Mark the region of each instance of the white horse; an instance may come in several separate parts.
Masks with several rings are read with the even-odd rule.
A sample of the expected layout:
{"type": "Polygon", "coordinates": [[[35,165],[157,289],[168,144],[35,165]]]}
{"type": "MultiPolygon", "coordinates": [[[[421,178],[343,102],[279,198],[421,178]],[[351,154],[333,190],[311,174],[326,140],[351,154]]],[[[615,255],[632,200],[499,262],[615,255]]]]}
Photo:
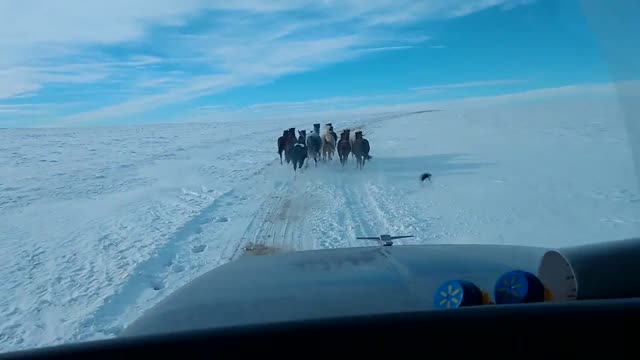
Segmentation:
{"type": "Polygon", "coordinates": [[[330,130],[330,128],[326,128],[322,136],[322,141],[323,145],[322,147],[323,159],[325,162],[328,158],[331,161],[336,149],[336,142],[330,130]]]}

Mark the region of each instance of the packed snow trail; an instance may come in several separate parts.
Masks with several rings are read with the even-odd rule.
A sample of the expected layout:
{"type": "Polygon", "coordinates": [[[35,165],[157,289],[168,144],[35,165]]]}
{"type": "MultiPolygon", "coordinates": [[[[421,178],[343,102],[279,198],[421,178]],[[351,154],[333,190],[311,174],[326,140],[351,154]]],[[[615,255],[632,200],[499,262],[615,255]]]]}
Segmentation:
{"type": "Polygon", "coordinates": [[[0,171],[0,279],[0,351],[5,351],[115,336],[144,311],[197,276],[241,256],[246,244],[260,244],[287,251],[374,245],[356,236],[415,235],[397,244],[454,243],[482,243],[557,246],[610,240],[637,235],[640,226],[640,195],[637,190],[628,141],[615,102],[573,99],[571,112],[560,100],[555,108],[548,103],[501,106],[449,107],[437,112],[401,111],[343,120],[331,119],[338,133],[344,127],[360,126],[371,143],[373,159],[360,172],[351,157],[347,166],[340,167],[338,161],[307,168],[294,179],[292,166],[279,164],[275,142],[285,128],[311,129],[314,121],[234,121],[206,124],[167,125],[90,129],[2,129],[0,171]],[[421,183],[418,178],[425,170],[433,174],[433,183],[421,183]]]}

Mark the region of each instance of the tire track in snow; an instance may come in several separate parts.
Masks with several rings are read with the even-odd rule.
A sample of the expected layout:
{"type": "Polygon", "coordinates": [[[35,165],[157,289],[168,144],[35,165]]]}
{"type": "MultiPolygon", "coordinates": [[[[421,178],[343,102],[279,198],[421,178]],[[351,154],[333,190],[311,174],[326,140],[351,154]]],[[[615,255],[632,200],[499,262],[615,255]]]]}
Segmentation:
{"type": "MultiPolygon", "coordinates": [[[[241,244],[245,245],[249,243],[265,245],[286,252],[351,246],[352,239],[345,238],[347,225],[348,211],[345,211],[344,199],[337,183],[343,175],[335,175],[335,164],[323,164],[316,167],[312,166],[308,168],[294,180],[287,176],[288,180],[277,182],[272,192],[267,195],[265,200],[256,212],[257,216],[249,223],[242,236],[241,244]]],[[[234,259],[242,254],[237,248],[232,257],[234,259]]],[[[286,168],[284,172],[289,175],[290,169],[286,168]]]]}
{"type": "Polygon", "coordinates": [[[374,219],[370,214],[370,209],[366,206],[364,206],[365,203],[362,197],[362,193],[354,190],[353,186],[341,184],[340,190],[343,195],[345,200],[344,209],[347,220],[346,222],[349,227],[349,232],[350,237],[349,241],[351,244],[358,243],[361,245],[371,245],[374,243],[364,240],[357,240],[356,237],[367,236],[376,236],[380,234],[380,228],[378,219],[374,219]]]}
{"type": "Polygon", "coordinates": [[[284,208],[287,201],[290,201],[287,192],[290,182],[277,182],[275,190],[268,194],[265,201],[261,204],[256,212],[257,214],[249,224],[242,234],[240,243],[235,248],[231,254],[229,259],[235,259],[240,256],[240,247],[250,243],[255,244],[261,244],[269,246],[277,246],[276,241],[278,234],[278,230],[280,226],[277,225],[277,219],[279,212],[284,208]]]}
{"type": "MultiPolygon", "coordinates": [[[[273,191],[269,193],[257,212],[258,216],[251,222],[242,235],[242,244],[266,245],[283,252],[317,249],[316,245],[308,243],[308,233],[317,227],[318,218],[317,214],[320,208],[314,207],[312,199],[314,192],[314,185],[309,182],[313,170],[307,169],[303,176],[299,176],[297,180],[278,181],[273,191]]],[[[237,250],[232,257],[236,258],[241,254],[237,250]]],[[[286,172],[291,171],[286,168],[286,172]]]]}
{"type": "Polygon", "coordinates": [[[392,235],[414,235],[415,238],[393,241],[400,245],[412,243],[433,240],[433,236],[430,231],[430,221],[413,215],[421,213],[416,209],[409,206],[403,201],[397,199],[392,188],[388,187],[385,188],[373,183],[366,183],[364,187],[365,198],[376,217],[383,226],[385,233],[392,235]]]}
{"type": "Polygon", "coordinates": [[[338,183],[338,192],[344,197],[343,212],[352,242],[361,245],[372,245],[371,242],[354,239],[360,236],[377,236],[382,234],[399,235],[415,235],[415,239],[399,240],[395,243],[402,244],[415,243],[416,239],[431,240],[429,232],[430,221],[414,216],[417,210],[398,199],[393,193],[393,188],[389,185],[368,180],[359,173],[345,175],[338,183]]]}

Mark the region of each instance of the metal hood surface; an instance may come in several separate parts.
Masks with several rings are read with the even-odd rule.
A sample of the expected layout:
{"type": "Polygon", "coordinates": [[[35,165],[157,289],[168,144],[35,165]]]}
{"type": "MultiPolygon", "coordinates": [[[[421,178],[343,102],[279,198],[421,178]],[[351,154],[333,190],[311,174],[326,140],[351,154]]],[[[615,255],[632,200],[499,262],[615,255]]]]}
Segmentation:
{"type": "Polygon", "coordinates": [[[124,330],[121,336],[168,333],[177,331],[346,316],[428,310],[433,309],[433,300],[436,288],[445,281],[460,279],[471,281],[484,291],[491,294],[496,281],[503,273],[513,270],[536,271],[541,258],[547,249],[531,247],[491,245],[417,245],[351,248],[305,251],[264,256],[248,256],[219,267],[201,276],[169,296],[124,330]]]}

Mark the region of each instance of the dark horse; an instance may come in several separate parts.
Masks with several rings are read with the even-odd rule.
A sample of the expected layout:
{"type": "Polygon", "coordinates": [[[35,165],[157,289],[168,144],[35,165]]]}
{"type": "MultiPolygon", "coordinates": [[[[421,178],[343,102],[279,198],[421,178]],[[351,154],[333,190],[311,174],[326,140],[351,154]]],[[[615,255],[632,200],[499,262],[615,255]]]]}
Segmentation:
{"type": "Polygon", "coordinates": [[[337,144],[337,148],[340,160],[341,165],[344,166],[346,163],[348,159],[349,154],[351,151],[351,145],[349,139],[349,132],[350,131],[346,130],[341,133],[341,138],[337,144]]]}
{"type": "Polygon", "coordinates": [[[284,149],[285,159],[287,163],[290,163],[291,159],[291,153],[296,142],[295,132],[295,128],[291,128],[287,131],[286,131],[288,136],[286,138],[285,145],[284,149]]]}
{"type": "Polygon", "coordinates": [[[297,173],[297,169],[302,167],[307,157],[306,136],[306,131],[302,130],[303,131],[299,131],[300,135],[291,152],[291,161],[293,162],[294,174],[294,178],[297,173]]]}
{"type": "Polygon", "coordinates": [[[366,160],[370,160],[372,156],[369,156],[370,146],[369,141],[363,137],[362,131],[355,131],[355,139],[353,143],[352,151],[356,158],[357,166],[359,169],[363,169],[366,160]]]}
{"type": "Polygon", "coordinates": [[[332,123],[327,123],[326,126],[328,129],[328,131],[334,139],[334,141],[337,145],[338,140],[337,135],[334,130],[332,123]]]}
{"type": "Polygon", "coordinates": [[[284,130],[282,136],[278,138],[277,144],[278,146],[278,153],[280,158],[281,166],[283,163],[282,156],[285,151],[287,143],[288,137],[288,130],[284,130]]]}

